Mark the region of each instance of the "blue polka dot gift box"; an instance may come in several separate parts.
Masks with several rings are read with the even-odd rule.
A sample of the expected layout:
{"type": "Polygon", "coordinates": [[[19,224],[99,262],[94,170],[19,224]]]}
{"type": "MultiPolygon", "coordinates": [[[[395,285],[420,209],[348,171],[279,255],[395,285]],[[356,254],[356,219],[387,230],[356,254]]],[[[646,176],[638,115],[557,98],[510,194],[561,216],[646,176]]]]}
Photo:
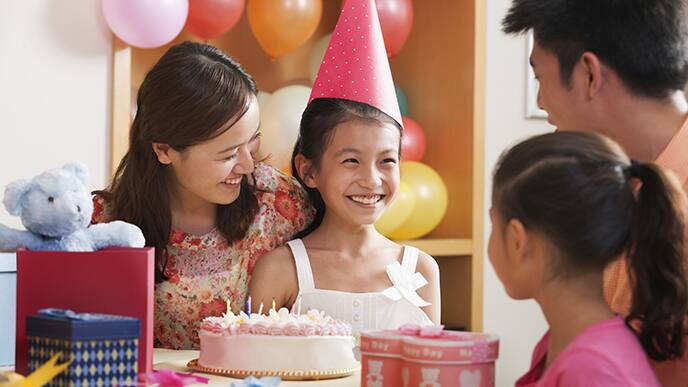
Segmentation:
{"type": "Polygon", "coordinates": [[[73,360],[69,367],[50,382],[47,386],[96,386],[135,385],[137,380],[138,345],[140,330],[139,319],[131,317],[85,313],[76,313],[70,310],[56,309],[41,309],[38,314],[27,317],[26,326],[28,342],[29,370],[32,372],[48,361],[54,354],[62,352],[62,361],[73,360]]]}

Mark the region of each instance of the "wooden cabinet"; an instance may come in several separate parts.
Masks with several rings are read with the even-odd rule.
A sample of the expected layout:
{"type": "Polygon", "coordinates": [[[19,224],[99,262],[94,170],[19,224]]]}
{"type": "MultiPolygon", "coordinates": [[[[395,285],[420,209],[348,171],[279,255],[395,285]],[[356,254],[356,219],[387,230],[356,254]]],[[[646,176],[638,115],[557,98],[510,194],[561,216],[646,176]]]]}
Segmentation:
{"type": "MultiPolygon", "coordinates": [[[[434,168],[442,177],[447,186],[449,197],[447,213],[439,226],[425,238],[407,242],[433,255],[440,263],[442,288],[442,320],[445,325],[478,331],[482,329],[483,276],[484,150],[485,36],[486,6],[483,0],[415,0],[414,5],[414,25],[409,39],[398,55],[390,61],[395,82],[407,93],[412,118],[419,122],[426,132],[428,146],[424,162],[434,168]]],[[[223,37],[209,41],[236,58],[255,79],[260,89],[270,92],[289,84],[309,84],[308,59],[312,46],[322,36],[332,31],[338,14],[339,0],[324,0],[323,18],[317,31],[306,44],[284,57],[272,60],[262,51],[252,34],[245,13],[237,26],[223,37]]],[[[149,50],[132,48],[114,38],[113,57],[112,166],[113,170],[126,150],[132,98],[147,71],[169,46],[149,50]]],[[[185,31],[171,44],[196,39],[185,31]]]]}

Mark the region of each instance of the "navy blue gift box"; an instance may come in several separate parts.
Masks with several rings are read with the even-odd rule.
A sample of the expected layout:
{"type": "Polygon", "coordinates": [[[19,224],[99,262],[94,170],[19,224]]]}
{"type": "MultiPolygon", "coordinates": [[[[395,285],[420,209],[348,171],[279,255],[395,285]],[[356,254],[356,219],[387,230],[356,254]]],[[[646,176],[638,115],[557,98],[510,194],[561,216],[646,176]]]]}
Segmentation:
{"type": "Polygon", "coordinates": [[[27,316],[27,335],[29,346],[29,370],[33,372],[46,362],[55,354],[61,352],[62,357],[60,362],[72,360],[69,368],[52,380],[49,386],[94,386],[135,385],[137,380],[138,341],[140,332],[139,319],[131,317],[84,313],[78,314],[68,310],[54,309],[41,309],[38,315],[27,316]]]}

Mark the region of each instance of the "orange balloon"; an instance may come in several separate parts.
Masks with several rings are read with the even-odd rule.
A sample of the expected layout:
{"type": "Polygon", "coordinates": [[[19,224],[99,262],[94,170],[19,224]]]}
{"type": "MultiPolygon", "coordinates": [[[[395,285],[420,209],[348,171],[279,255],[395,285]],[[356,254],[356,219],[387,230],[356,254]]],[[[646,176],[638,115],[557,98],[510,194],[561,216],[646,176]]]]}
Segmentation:
{"type": "Polygon", "coordinates": [[[265,52],[273,58],[281,56],[297,48],[309,39],[316,30],[322,15],[322,0],[249,0],[247,8],[248,20],[254,35],[265,52]]]}

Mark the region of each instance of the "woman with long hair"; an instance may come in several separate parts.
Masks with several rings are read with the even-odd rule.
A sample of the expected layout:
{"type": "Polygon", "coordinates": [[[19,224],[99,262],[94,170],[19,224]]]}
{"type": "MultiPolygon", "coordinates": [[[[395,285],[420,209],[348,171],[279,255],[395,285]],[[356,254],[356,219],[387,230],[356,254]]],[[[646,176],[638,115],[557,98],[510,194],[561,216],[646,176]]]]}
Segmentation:
{"type": "Polygon", "coordinates": [[[307,196],[296,180],[254,159],[260,145],[260,124],[255,82],[233,59],[215,47],[203,43],[185,42],[169,49],[146,75],[137,95],[138,109],[131,128],[128,151],[122,160],[109,187],[96,193],[94,222],[119,219],[138,225],[146,237],[146,245],[155,247],[155,346],[180,349],[198,348],[198,324],[204,317],[225,313],[228,301],[235,312],[241,309],[247,292],[247,284],[256,261],[263,254],[281,245],[307,226],[312,216],[307,196]]]}

